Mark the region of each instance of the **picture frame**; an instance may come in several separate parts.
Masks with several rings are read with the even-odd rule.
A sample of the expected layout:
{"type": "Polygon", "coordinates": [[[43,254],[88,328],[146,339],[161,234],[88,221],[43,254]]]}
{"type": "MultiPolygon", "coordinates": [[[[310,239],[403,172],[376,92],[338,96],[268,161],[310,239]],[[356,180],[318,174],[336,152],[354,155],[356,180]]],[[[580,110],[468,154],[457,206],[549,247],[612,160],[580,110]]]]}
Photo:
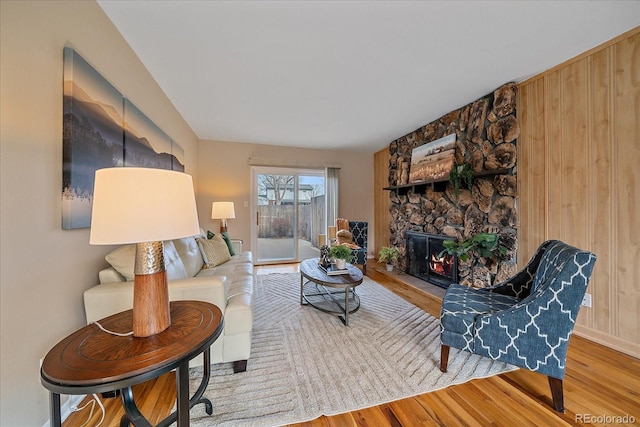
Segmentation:
{"type": "Polygon", "coordinates": [[[447,180],[449,173],[455,162],[455,154],[456,134],[453,133],[431,142],[426,143],[412,150],[412,154],[409,175],[409,184],[436,182],[447,180]]]}

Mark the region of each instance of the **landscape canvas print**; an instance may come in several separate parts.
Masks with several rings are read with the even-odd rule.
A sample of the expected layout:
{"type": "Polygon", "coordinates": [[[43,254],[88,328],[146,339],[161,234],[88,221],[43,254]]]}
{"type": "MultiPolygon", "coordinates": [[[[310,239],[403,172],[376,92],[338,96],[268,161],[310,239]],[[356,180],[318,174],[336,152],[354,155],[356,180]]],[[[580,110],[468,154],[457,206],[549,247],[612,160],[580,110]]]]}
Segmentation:
{"type": "Polygon", "coordinates": [[[62,229],[85,228],[90,226],[95,171],[100,168],[123,166],[124,160],[122,123],[123,123],[123,95],[105,79],[78,54],[72,48],[64,48],[63,126],[63,168],[62,203],[62,229]]]}
{"type": "Polygon", "coordinates": [[[427,143],[413,149],[412,154],[409,176],[409,183],[426,183],[440,181],[448,179],[448,175],[454,164],[456,136],[456,134],[451,134],[435,141],[427,143]]]}
{"type": "Polygon", "coordinates": [[[172,152],[172,170],[176,171],[185,172],[184,159],[184,154],[185,156],[184,150],[177,142],[172,140],[172,146],[171,144],[172,152]]]}
{"type": "Polygon", "coordinates": [[[167,135],[134,105],[127,99],[125,99],[124,143],[125,161],[124,165],[130,167],[141,167],[163,169],[172,169],[172,143],[171,138],[167,135]]]}
{"type": "Polygon", "coordinates": [[[64,48],[63,150],[62,221],[62,229],[90,228],[95,171],[102,168],[132,166],[174,170],[184,172],[184,150],[112,85],[72,48],[64,48]]]}

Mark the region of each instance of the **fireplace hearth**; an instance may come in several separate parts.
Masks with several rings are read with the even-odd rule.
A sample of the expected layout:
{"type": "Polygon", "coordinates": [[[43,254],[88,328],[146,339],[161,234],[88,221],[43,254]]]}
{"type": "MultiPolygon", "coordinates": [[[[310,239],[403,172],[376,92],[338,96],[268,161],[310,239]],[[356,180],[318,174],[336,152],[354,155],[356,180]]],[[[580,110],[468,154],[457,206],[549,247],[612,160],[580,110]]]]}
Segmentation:
{"type": "Polygon", "coordinates": [[[457,282],[457,256],[445,254],[440,255],[444,248],[443,241],[452,238],[448,236],[414,232],[406,232],[407,249],[406,254],[407,259],[406,272],[411,275],[443,288],[447,288],[452,283],[457,282]]]}

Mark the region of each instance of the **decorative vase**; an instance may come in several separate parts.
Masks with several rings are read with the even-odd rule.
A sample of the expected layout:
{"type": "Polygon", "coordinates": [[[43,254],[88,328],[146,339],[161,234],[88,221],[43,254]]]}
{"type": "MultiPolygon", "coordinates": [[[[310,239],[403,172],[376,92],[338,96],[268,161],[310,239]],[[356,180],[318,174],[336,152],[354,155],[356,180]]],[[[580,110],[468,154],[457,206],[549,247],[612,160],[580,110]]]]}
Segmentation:
{"type": "Polygon", "coordinates": [[[392,272],[394,268],[394,265],[392,264],[386,264],[386,271],[388,272],[392,272]]]}
{"type": "Polygon", "coordinates": [[[336,268],[339,269],[345,269],[346,267],[346,260],[344,259],[340,259],[338,258],[335,260],[336,264],[336,268]]]}

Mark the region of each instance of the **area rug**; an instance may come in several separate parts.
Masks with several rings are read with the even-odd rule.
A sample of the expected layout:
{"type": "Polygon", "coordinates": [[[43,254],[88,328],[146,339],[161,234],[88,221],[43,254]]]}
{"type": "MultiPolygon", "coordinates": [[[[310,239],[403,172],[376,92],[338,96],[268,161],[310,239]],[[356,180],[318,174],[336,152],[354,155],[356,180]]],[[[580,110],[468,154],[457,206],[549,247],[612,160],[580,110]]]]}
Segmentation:
{"type": "MultiPolygon", "coordinates": [[[[300,304],[300,278],[297,273],[257,275],[254,325],[251,356],[246,372],[234,374],[231,364],[213,364],[211,378],[205,394],[213,404],[213,416],[206,415],[202,404],[191,409],[191,425],[199,427],[212,426],[245,426],[258,427],[275,426],[312,420],[322,415],[332,415],[372,406],[432,391],[478,378],[487,377],[516,369],[512,366],[451,348],[448,373],[444,374],[439,371],[439,321],[367,277],[356,289],[361,301],[360,310],[350,316],[348,328],[337,317],[300,304]]],[[[202,367],[190,370],[192,392],[196,389],[201,379],[202,367]]]]}

